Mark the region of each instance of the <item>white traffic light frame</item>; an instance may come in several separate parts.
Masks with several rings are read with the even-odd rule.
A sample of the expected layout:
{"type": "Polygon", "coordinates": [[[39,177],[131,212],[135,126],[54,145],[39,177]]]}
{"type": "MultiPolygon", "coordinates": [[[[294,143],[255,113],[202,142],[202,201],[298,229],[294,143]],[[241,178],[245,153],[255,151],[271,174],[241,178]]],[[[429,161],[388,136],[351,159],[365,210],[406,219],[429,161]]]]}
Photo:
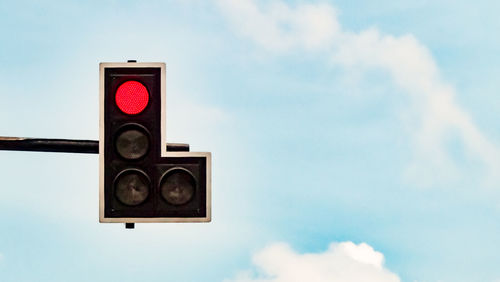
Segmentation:
{"type": "Polygon", "coordinates": [[[211,152],[167,152],[166,139],[166,63],[145,63],[129,62],[127,63],[100,63],[99,82],[99,110],[100,114],[99,121],[99,221],[102,223],[131,223],[154,222],[211,222],[211,152]],[[105,166],[105,146],[104,141],[105,129],[104,112],[105,108],[104,104],[105,98],[105,78],[104,76],[106,68],[161,68],[161,126],[161,148],[160,155],[165,158],[172,157],[201,157],[206,159],[206,213],[204,217],[105,217],[105,202],[104,198],[105,192],[104,182],[105,176],[104,172],[105,166]]]}

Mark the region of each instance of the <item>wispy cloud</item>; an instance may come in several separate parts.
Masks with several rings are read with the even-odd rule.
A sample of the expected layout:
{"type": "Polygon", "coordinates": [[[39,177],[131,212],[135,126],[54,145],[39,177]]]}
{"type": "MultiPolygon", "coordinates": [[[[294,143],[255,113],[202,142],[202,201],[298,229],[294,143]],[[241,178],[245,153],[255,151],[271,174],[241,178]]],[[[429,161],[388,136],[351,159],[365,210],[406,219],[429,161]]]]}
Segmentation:
{"type": "Polygon", "coordinates": [[[233,279],[226,280],[226,282],[276,282],[313,281],[317,282],[336,281],[352,282],[356,281],[389,282],[395,282],[400,281],[399,277],[384,267],[384,257],[382,253],[376,251],[370,246],[365,243],[357,244],[350,242],[344,242],[340,243],[332,243],[325,252],[300,254],[291,249],[290,246],[284,243],[277,243],[265,248],[254,255],[253,260],[257,271],[245,271],[240,273],[233,279]]]}
{"type": "Polygon", "coordinates": [[[273,1],[264,12],[252,1],[245,0],[241,1],[220,0],[218,2],[220,7],[225,14],[231,21],[238,32],[245,36],[249,37],[261,46],[269,50],[280,51],[284,51],[296,48],[304,48],[312,50],[325,47],[329,45],[338,33],[340,28],[336,19],[334,9],[330,6],[325,4],[313,5],[301,5],[293,9],[287,5],[281,2],[273,1]]]}
{"type": "Polygon", "coordinates": [[[451,138],[458,139],[463,149],[463,153],[469,160],[482,163],[485,168],[485,175],[491,178],[500,167],[500,149],[479,129],[470,116],[456,101],[456,90],[441,77],[438,67],[429,50],[412,35],[394,36],[383,33],[375,28],[369,28],[360,32],[353,32],[343,29],[338,20],[335,8],[327,4],[302,4],[291,6],[279,1],[274,1],[270,4],[260,5],[255,0],[218,0],[218,6],[230,21],[231,25],[237,33],[252,40],[260,47],[275,54],[297,51],[322,53],[333,64],[358,71],[378,69],[389,73],[396,86],[410,98],[411,104],[404,112],[404,120],[408,125],[409,133],[412,137],[413,159],[406,172],[407,179],[426,185],[431,185],[440,180],[447,180],[458,177],[460,172],[447,147],[447,141],[451,138]]]}

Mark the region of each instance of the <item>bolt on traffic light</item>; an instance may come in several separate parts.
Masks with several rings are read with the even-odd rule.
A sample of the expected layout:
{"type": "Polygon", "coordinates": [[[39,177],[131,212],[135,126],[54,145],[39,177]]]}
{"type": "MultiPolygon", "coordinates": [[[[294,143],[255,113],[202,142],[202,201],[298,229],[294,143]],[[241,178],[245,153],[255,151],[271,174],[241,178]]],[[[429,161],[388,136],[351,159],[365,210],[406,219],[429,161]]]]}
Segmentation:
{"type": "Polygon", "coordinates": [[[209,222],[211,218],[211,154],[207,152],[166,152],[165,124],[166,118],[165,94],[166,88],[165,81],[166,67],[164,63],[134,63],[100,63],[100,139],[99,143],[100,167],[100,213],[100,222],[120,222],[125,223],[148,222],[209,222]]]}

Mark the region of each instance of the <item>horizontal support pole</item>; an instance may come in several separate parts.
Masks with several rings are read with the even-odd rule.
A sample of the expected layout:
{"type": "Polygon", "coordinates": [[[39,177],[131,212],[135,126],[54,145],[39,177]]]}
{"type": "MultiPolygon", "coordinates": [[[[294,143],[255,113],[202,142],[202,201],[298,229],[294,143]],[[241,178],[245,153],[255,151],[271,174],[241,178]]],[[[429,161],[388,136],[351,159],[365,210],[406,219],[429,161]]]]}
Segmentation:
{"type": "MultiPolygon", "coordinates": [[[[19,151],[57,152],[68,153],[78,153],[99,154],[99,141],[91,140],[58,139],[33,138],[15,137],[4,137],[0,136],[0,150],[19,151]]],[[[189,144],[179,143],[166,143],[167,151],[189,151],[189,144]]]]}

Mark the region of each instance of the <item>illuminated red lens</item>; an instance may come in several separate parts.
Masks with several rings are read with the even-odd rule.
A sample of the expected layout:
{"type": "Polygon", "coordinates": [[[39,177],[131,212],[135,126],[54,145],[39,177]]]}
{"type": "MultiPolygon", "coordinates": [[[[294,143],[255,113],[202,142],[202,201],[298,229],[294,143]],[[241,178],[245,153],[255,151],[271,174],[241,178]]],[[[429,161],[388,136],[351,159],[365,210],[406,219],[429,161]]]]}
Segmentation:
{"type": "Polygon", "coordinates": [[[149,97],[148,91],[144,85],[136,81],[127,81],[120,85],[116,92],[116,96],[115,97],[117,106],[119,107],[121,111],[125,113],[130,115],[137,114],[143,111],[146,107],[148,105],[149,97]]]}

